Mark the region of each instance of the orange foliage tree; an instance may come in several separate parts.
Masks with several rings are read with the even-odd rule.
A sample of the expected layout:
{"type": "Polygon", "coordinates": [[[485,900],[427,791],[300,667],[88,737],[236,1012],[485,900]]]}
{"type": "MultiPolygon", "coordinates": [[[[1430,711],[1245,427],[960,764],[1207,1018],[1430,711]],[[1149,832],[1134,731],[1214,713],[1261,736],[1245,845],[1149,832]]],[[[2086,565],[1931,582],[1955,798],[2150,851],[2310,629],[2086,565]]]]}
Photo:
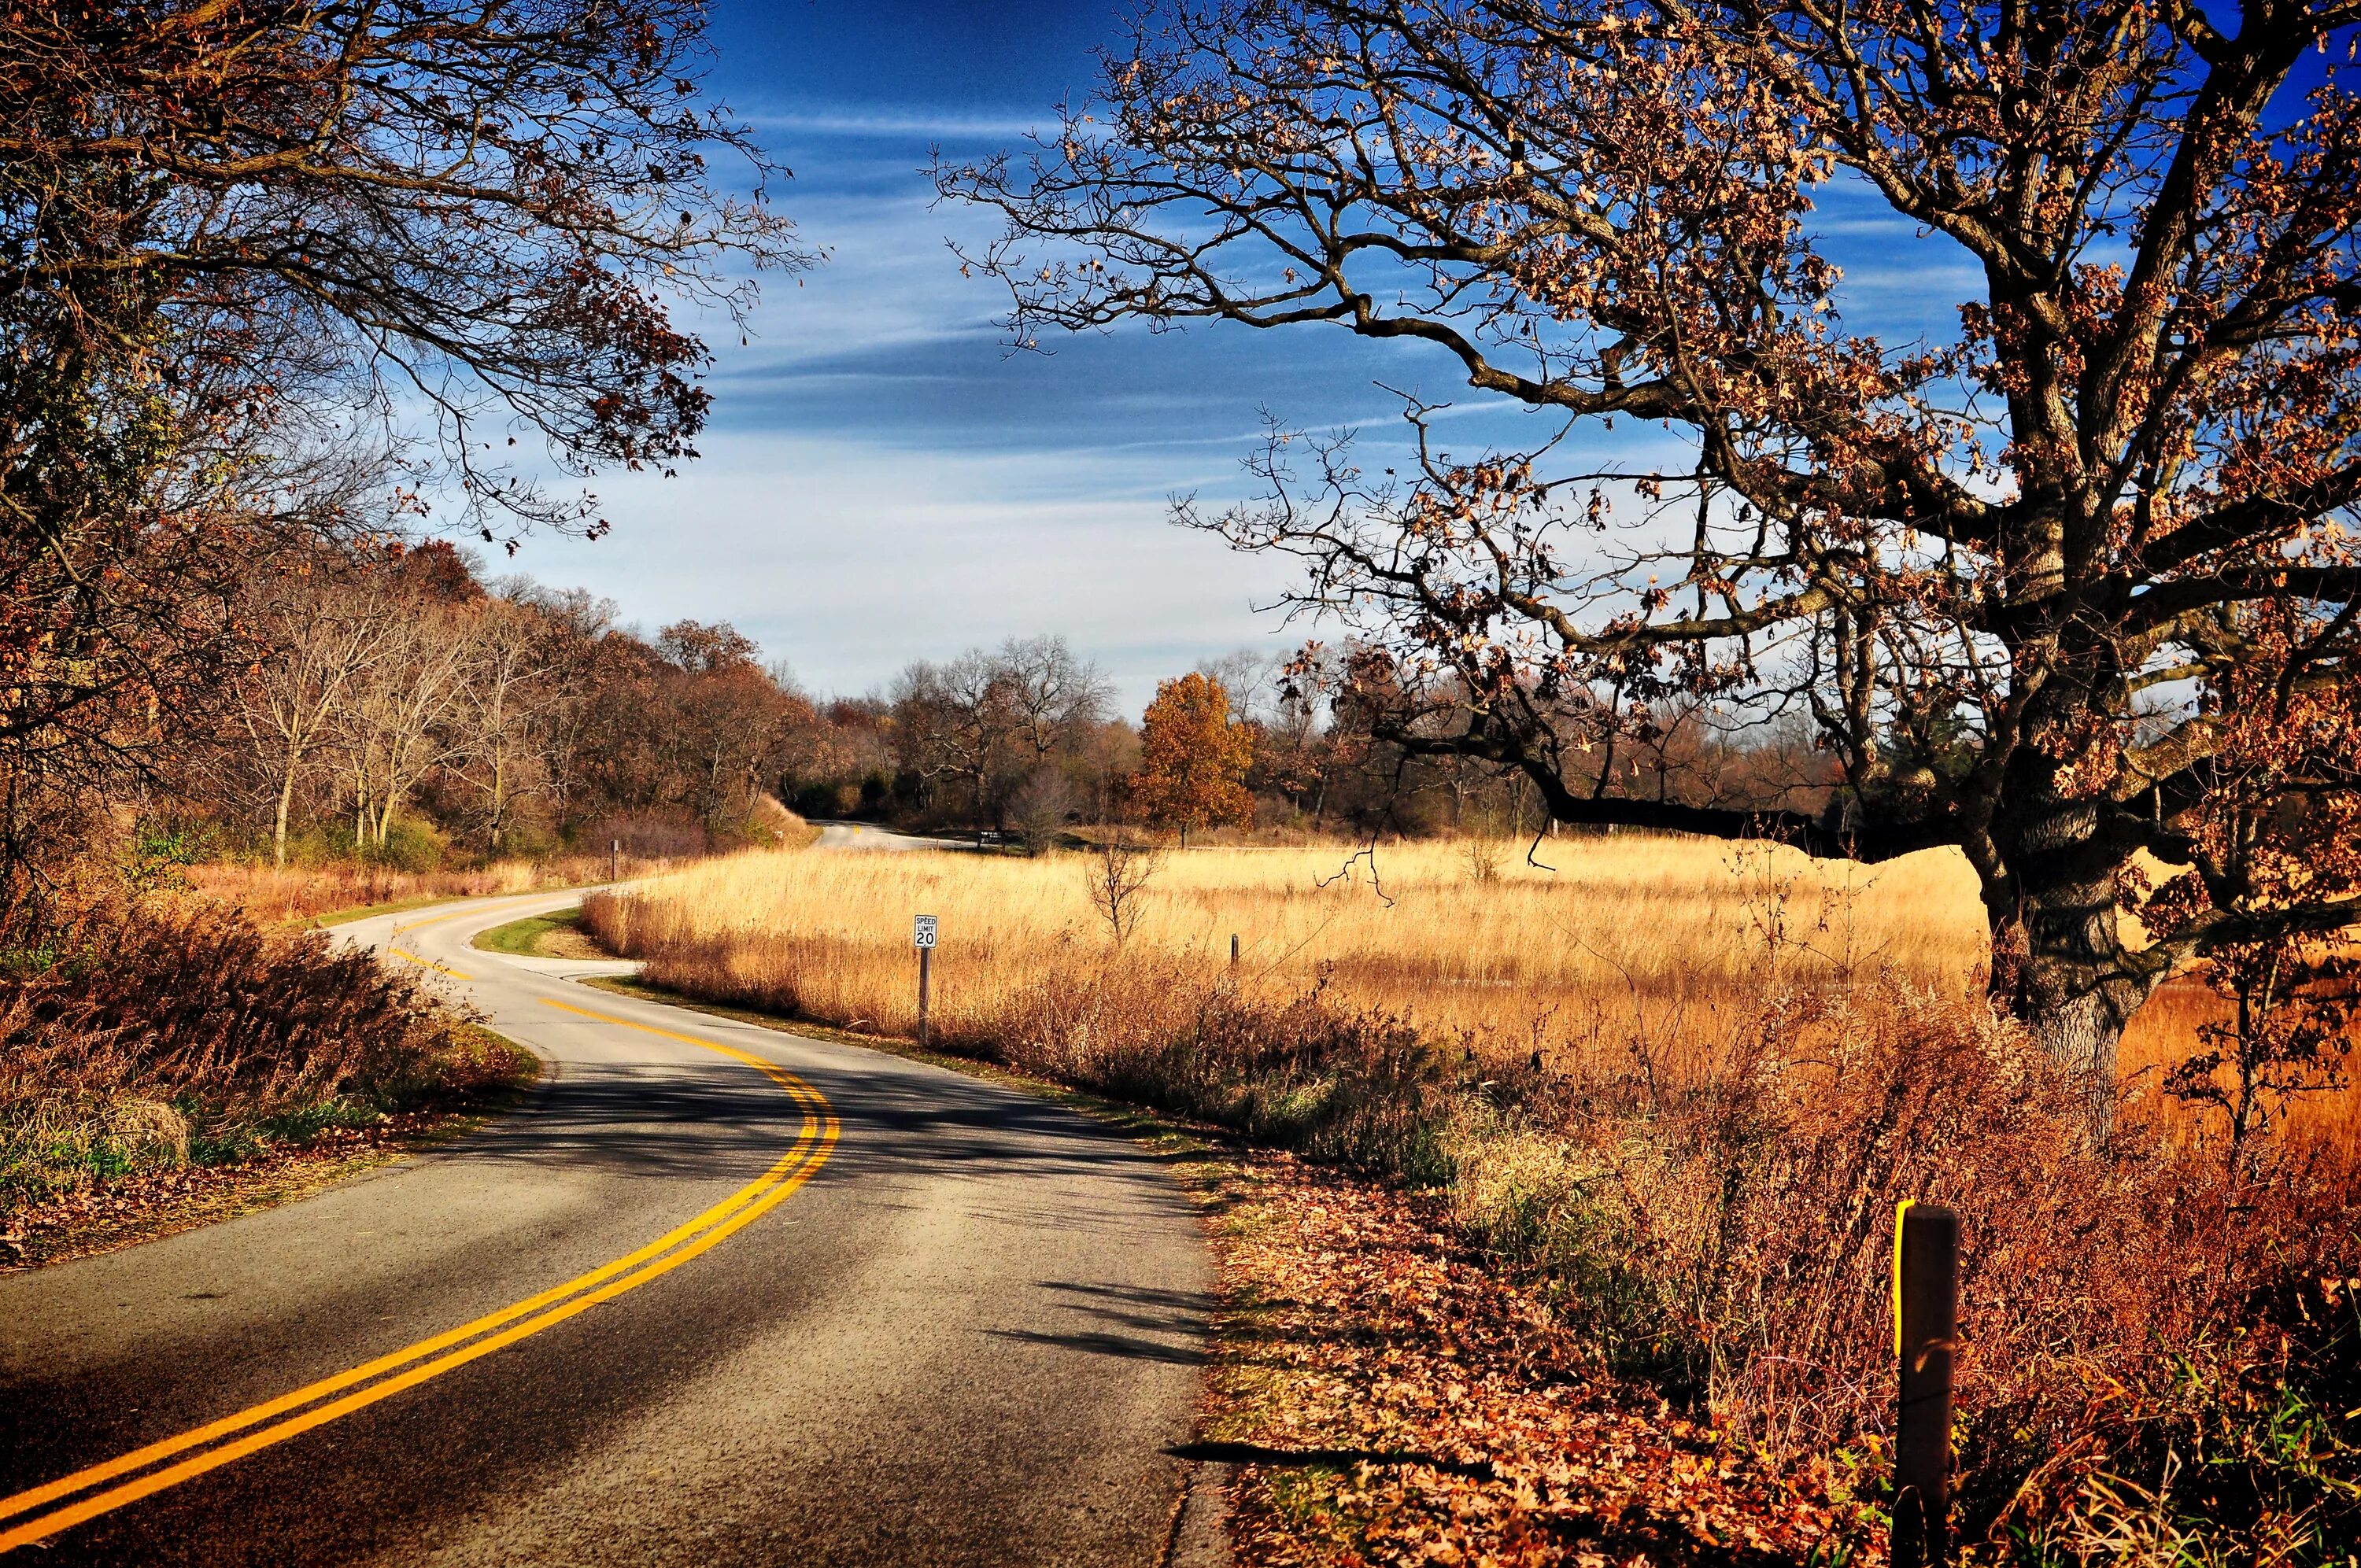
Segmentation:
{"type": "Polygon", "coordinates": [[[1227,695],[1221,682],[1193,672],[1176,680],[1161,682],[1145,715],[1142,730],[1142,765],[1133,785],[1135,797],[1151,822],[1179,828],[1184,842],[1190,830],[1227,823],[1251,825],[1254,804],[1242,781],[1253,760],[1253,727],[1231,718],[1227,695]]]}

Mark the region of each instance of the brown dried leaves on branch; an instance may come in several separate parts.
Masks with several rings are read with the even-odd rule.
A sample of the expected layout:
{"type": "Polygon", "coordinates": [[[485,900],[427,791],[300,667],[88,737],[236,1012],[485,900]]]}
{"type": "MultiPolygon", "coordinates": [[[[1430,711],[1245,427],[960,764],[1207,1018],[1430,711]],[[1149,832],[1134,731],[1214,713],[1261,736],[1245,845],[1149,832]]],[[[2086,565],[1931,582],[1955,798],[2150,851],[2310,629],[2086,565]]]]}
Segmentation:
{"type": "MultiPolygon", "coordinates": [[[[1938,843],[1960,846],[1983,882],[1994,996],[2087,1077],[2102,1121],[2123,1025],[2175,964],[2239,933],[2212,910],[2147,948],[2119,921],[2118,877],[2147,856],[2186,864],[2193,817],[2220,785],[2221,729],[2176,696],[2227,669],[2350,701],[2361,643],[2350,514],[2361,497],[2354,411],[2360,403],[2361,105],[2344,63],[2353,15],[2340,5],[2240,7],[2234,44],[2194,6],[1711,4],[1507,0],[1410,6],[1361,0],[1172,1],[1031,159],[938,167],[939,188],[1005,215],[1003,237],[969,259],[1009,288],[1015,334],[1205,318],[1273,328],[1315,322],[1447,352],[1477,391],[1527,405],[1545,422],[1525,451],[1449,450],[1436,406],[1408,398],[1412,453],[1372,475],[1340,437],[1275,435],[1251,460],[1265,498],[1222,510],[1181,503],[1179,519],[1303,568],[1287,603],[1354,638],[1339,699],[1383,740],[1524,771],[1559,819],[1739,836],[1774,831],[1818,852],[1881,861],[1938,843]],[[1842,771],[1838,808],[1650,797],[1628,773],[1672,704],[1703,702],[1731,725],[1799,723],[1842,771]],[[1955,278],[1958,334],[1937,343],[1852,323],[1834,253],[1856,207],[1882,209],[1931,290],[1955,278]],[[2246,606],[2312,617],[2300,656],[2247,635],[2246,606]],[[1620,418],[1686,433],[1676,457],[1632,441],[1620,418]]],[[[2279,931],[2361,919],[2361,901],[2331,894],[2240,917],[2279,931]]],[[[2282,792],[2357,793],[2350,766],[2290,780],[2282,792]]]]}

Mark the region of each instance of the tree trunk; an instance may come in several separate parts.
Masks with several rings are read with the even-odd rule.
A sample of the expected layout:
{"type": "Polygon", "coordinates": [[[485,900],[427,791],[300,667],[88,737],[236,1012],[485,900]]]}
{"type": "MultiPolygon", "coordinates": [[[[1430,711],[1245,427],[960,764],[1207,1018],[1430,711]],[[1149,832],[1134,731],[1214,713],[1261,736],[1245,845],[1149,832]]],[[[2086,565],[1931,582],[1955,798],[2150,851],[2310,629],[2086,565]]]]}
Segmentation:
{"type": "Polygon", "coordinates": [[[2015,828],[2004,850],[2005,877],[1986,881],[1985,898],[1993,944],[1989,986],[1993,1001],[2024,1023],[2052,1059],[2084,1080],[2093,1127],[2103,1134],[2111,1125],[2115,1101],[2118,1046],[2128,1020],[2154,990],[2158,978],[2134,962],[2123,941],[2118,876],[2130,860],[2130,849],[2103,834],[2095,805],[2048,796],[2005,816],[2015,828]]]}
{"type": "Polygon", "coordinates": [[[490,795],[489,845],[489,854],[496,860],[500,852],[506,804],[504,751],[495,750],[490,795]]]}
{"type": "Polygon", "coordinates": [[[274,866],[283,871],[286,861],[286,845],[292,795],[296,781],[297,762],[295,754],[291,752],[277,803],[274,829],[274,866]]]}

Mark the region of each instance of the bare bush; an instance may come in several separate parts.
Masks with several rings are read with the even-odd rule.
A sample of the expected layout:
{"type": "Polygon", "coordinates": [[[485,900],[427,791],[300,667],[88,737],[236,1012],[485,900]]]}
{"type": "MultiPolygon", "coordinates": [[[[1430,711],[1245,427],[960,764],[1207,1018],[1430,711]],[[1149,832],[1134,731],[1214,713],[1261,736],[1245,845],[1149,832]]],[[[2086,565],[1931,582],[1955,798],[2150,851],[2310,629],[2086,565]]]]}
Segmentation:
{"type": "Polygon", "coordinates": [[[1161,868],[1164,857],[1160,847],[1121,832],[1104,835],[1091,849],[1084,861],[1084,879],[1091,903],[1109,927],[1114,941],[1119,946],[1126,942],[1137,927],[1144,909],[1144,892],[1161,868]]]}
{"type": "Polygon", "coordinates": [[[1038,856],[1052,848],[1073,810],[1072,792],[1061,769],[1054,765],[1045,764],[1036,767],[1016,790],[1010,803],[1010,818],[1023,837],[1028,853],[1038,856]]]}

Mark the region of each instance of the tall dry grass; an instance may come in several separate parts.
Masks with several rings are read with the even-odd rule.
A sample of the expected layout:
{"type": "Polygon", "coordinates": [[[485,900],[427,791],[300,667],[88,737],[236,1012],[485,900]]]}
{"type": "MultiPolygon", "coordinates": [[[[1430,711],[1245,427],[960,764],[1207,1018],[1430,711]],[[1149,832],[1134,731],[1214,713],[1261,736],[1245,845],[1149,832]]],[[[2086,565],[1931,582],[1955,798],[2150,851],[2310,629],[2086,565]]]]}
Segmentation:
{"type": "MultiPolygon", "coordinates": [[[[214,904],[239,910],[264,923],[291,924],[408,902],[502,895],[593,884],[615,876],[636,878],[665,872],[704,858],[714,837],[704,825],[656,813],[598,821],[582,834],[581,843],[622,845],[616,858],[595,849],[507,858],[479,864],[417,870],[349,858],[307,859],[281,867],[253,861],[219,861],[173,867],[172,883],[214,904]]],[[[766,795],[755,802],[732,844],[756,839],[767,846],[804,849],[818,837],[818,829],[766,795]]]]}
{"type": "MultiPolygon", "coordinates": [[[[1495,847],[1488,868],[1460,843],[1384,846],[1371,858],[1340,847],[1205,850],[1170,856],[1144,893],[1145,911],[1125,953],[1207,978],[1226,974],[1232,935],[1239,937],[1245,992],[1279,1000],[1322,984],[1335,1002],[1392,1011],[1430,1034],[1471,1036],[1501,1050],[1617,1047],[1636,1030],[1666,1042],[1719,1038],[1749,1017],[1768,988],[1887,974],[1941,990],[1969,987],[1984,948],[1972,876],[1957,855],[1931,851],[1872,869],[1817,861],[1779,844],[1714,846],[1668,838],[1621,836],[1554,840],[1542,847],[1551,870],[1526,863],[1521,845],[1495,847]]],[[[954,1037],[989,1040],[1042,977],[1110,947],[1108,927],[1089,902],[1082,856],[1018,860],[942,852],[739,856],[668,875],[632,899],[592,901],[590,924],[613,948],[652,960],[654,979],[820,1018],[905,1034],[916,1025],[911,916],[940,916],[933,1024],[954,1037]]]]}
{"type": "MultiPolygon", "coordinates": [[[[2347,1394],[2361,1373],[2361,1168],[2350,1141],[2310,1133],[2242,1169],[2156,1095],[2134,1092],[2111,1143],[2095,1145],[2080,1121],[2080,1088],[1973,994],[1982,928],[1965,867],[1932,855],[1864,873],[1773,848],[1609,838],[1557,844],[1554,875],[1446,844],[1397,849],[1340,878],[1346,850],[1208,850],[1171,859],[1134,935],[1119,948],[1090,910],[1079,865],[949,855],[752,857],[704,866],[588,906],[588,923],[611,948],[647,959],[649,978],[694,993],[895,1033],[915,1022],[909,915],[941,916],[935,1026],[948,1047],[1446,1191],[1456,1221],[1501,1266],[1532,1279],[1612,1363],[1709,1410],[1733,1440],[1844,1469],[1873,1495],[1891,1424],[1885,1251],[1895,1202],[1913,1197],[1959,1208],[1966,1244],[1960,1472],[1967,1525],[1988,1560],[2316,1561],[2361,1525],[2361,1437],[2347,1394]]],[[[2136,1045],[2161,1058],[2206,1005],[2178,991],[2136,1045]]]]}
{"type": "MultiPolygon", "coordinates": [[[[422,900],[500,895],[580,885],[607,878],[607,857],[581,855],[542,861],[507,861],[467,869],[420,872],[348,861],[283,868],[233,862],[206,863],[185,868],[181,876],[193,894],[268,923],[295,923],[379,905],[422,900]]],[[[642,861],[626,865],[627,875],[664,870],[670,861],[642,861]]]]}

